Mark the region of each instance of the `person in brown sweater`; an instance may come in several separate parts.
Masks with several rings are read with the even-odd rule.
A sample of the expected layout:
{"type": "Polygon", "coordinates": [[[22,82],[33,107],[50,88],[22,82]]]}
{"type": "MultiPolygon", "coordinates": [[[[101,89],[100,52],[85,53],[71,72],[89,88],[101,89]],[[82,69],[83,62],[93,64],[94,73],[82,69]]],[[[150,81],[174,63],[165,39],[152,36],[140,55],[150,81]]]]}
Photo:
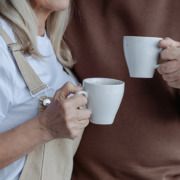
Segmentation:
{"type": "Polygon", "coordinates": [[[80,80],[90,77],[106,77],[119,79],[125,81],[126,85],[124,97],[115,120],[113,124],[108,126],[90,124],[85,131],[79,148],[75,156],[72,180],[176,180],[180,179],[180,100],[179,96],[180,82],[180,42],[180,4],[180,0],[93,0],[74,0],[75,5],[78,10],[73,17],[66,34],[66,38],[71,48],[74,58],[77,62],[74,69],[80,80]],[[154,78],[150,79],[134,78],[130,78],[124,56],[123,49],[123,35],[162,37],[169,37],[176,40],[166,39],[160,42],[158,45],[164,48],[161,54],[162,64],[155,73],[154,78]]]}

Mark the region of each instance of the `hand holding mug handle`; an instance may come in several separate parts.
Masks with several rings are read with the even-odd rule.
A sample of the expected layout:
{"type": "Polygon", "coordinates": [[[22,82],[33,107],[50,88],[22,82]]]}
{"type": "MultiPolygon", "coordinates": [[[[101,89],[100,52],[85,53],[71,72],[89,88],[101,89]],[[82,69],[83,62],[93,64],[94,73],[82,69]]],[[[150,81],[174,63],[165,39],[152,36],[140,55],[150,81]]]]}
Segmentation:
{"type": "Polygon", "coordinates": [[[158,71],[162,76],[162,77],[167,83],[169,87],[175,88],[180,90],[180,42],[174,40],[170,38],[165,38],[159,42],[159,46],[164,49],[161,51],[160,58],[163,63],[159,66],[158,71]]]}

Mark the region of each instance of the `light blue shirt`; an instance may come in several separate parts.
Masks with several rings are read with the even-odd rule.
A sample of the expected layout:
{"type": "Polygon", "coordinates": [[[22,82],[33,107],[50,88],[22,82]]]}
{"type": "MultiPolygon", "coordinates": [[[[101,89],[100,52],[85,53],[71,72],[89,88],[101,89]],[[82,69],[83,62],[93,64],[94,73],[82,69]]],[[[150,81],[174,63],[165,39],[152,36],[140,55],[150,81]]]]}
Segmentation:
{"type": "MultiPolygon", "coordinates": [[[[4,132],[17,126],[29,120],[38,114],[38,106],[39,102],[38,98],[34,98],[31,96],[29,91],[9,51],[6,44],[0,35],[0,133],[4,132]]],[[[41,80],[49,86],[48,96],[53,97],[57,89],[61,88],[67,81],[75,83],[71,77],[64,71],[62,66],[57,60],[50,41],[46,34],[44,37],[37,37],[37,47],[41,55],[45,56],[42,61],[31,56],[27,57],[26,58],[29,63],[41,80]]],[[[26,157],[25,156],[20,159],[16,161],[0,171],[0,180],[18,180],[21,172],[24,166],[25,161],[26,157]]],[[[4,20],[0,18],[0,27],[2,27],[15,42],[14,36],[12,30],[4,20]]]]}

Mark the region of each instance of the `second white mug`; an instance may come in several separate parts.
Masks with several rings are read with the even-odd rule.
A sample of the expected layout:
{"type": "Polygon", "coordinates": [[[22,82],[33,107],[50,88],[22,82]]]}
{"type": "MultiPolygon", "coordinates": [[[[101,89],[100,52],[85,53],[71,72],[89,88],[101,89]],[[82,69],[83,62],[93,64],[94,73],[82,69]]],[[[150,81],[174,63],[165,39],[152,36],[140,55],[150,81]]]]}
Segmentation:
{"type": "Polygon", "coordinates": [[[117,112],[121,103],[124,93],[124,89],[125,83],[122,81],[114,79],[106,78],[89,78],[83,80],[83,91],[79,91],[75,94],[82,94],[89,98],[88,99],[87,107],[91,112],[90,122],[91,122],[95,124],[112,124],[114,121],[117,112]]]}
{"type": "Polygon", "coordinates": [[[143,78],[151,78],[154,76],[154,72],[155,70],[158,66],[157,64],[159,56],[161,49],[162,48],[158,47],[158,42],[163,39],[162,38],[152,37],[131,36],[130,36],[124,36],[123,43],[124,53],[128,68],[130,75],[130,77],[143,78]]]}

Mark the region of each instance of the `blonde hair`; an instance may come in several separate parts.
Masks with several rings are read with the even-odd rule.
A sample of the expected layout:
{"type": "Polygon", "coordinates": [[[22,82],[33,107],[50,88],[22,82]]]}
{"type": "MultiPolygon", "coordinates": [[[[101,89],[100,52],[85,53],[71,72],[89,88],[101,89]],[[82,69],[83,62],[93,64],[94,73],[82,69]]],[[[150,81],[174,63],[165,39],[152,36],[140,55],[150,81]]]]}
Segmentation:
{"type": "MultiPolygon", "coordinates": [[[[0,0],[0,16],[4,18],[11,26],[16,36],[17,40],[17,41],[21,43],[23,47],[24,53],[29,55],[33,55],[37,57],[41,57],[40,56],[37,50],[36,43],[36,37],[38,34],[38,21],[36,16],[29,2],[29,0],[0,0]]],[[[46,29],[48,37],[49,37],[57,57],[64,66],[68,67],[72,67],[74,64],[70,50],[63,37],[69,20],[70,11],[70,7],[68,9],[63,11],[57,12],[53,12],[48,18],[46,24],[46,29]]]]}

